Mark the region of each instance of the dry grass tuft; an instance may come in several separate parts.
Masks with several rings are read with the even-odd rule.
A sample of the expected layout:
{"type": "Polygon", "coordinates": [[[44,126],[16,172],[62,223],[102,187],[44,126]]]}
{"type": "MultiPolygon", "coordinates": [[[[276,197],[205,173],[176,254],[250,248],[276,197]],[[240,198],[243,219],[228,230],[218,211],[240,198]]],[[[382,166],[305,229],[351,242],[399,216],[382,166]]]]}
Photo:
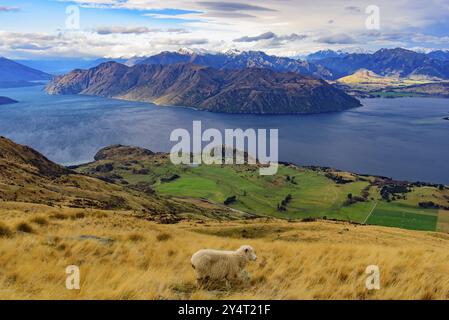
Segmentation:
{"type": "Polygon", "coordinates": [[[138,233],[133,233],[128,236],[128,240],[135,242],[141,241],[145,240],[145,237],[142,235],[138,233]]]}
{"type": "Polygon", "coordinates": [[[75,213],[71,215],[70,214],[70,219],[75,220],[80,219],[84,219],[86,216],[87,215],[83,212],[77,212],[75,213]]]}
{"type": "Polygon", "coordinates": [[[69,218],[69,216],[65,214],[58,212],[57,213],[51,214],[50,217],[51,219],[60,220],[65,220],[69,218]]]}
{"type": "Polygon", "coordinates": [[[12,232],[10,228],[6,225],[4,223],[0,222],[0,238],[8,238],[12,236],[12,232]]]}
{"type": "Polygon", "coordinates": [[[170,234],[166,233],[161,233],[156,236],[157,241],[163,242],[164,241],[170,240],[173,237],[170,234]]]}
{"type": "Polygon", "coordinates": [[[31,218],[31,222],[41,226],[45,226],[48,225],[48,220],[46,218],[42,217],[38,216],[40,217],[36,217],[32,219],[31,218]]]}
{"type": "Polygon", "coordinates": [[[17,224],[16,229],[18,232],[27,233],[33,233],[34,231],[33,229],[28,223],[24,222],[19,222],[21,223],[17,224]]]}

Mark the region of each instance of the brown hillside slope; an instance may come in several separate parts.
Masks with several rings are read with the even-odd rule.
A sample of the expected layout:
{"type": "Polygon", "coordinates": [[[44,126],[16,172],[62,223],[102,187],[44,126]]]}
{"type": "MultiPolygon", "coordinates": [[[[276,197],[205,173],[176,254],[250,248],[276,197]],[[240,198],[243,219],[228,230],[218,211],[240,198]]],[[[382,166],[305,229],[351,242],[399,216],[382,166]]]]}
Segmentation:
{"type": "MultiPolygon", "coordinates": [[[[178,215],[218,215],[224,218],[242,217],[242,215],[232,212],[226,208],[203,203],[196,201],[169,199],[154,195],[143,190],[127,188],[123,186],[80,174],[52,162],[36,151],[26,146],[20,145],[4,137],[0,137],[0,200],[27,203],[35,203],[61,207],[100,209],[107,210],[121,210],[130,211],[157,221],[173,222],[179,219],[178,215]]],[[[129,147],[126,152],[131,152],[129,147]]]]}
{"type": "Polygon", "coordinates": [[[145,209],[156,212],[165,208],[163,201],[155,198],[144,198],[126,191],[121,187],[90,177],[84,176],[52,162],[36,151],[26,146],[19,145],[4,137],[0,137],[0,199],[7,201],[27,202],[76,207],[106,209],[145,209]]]}

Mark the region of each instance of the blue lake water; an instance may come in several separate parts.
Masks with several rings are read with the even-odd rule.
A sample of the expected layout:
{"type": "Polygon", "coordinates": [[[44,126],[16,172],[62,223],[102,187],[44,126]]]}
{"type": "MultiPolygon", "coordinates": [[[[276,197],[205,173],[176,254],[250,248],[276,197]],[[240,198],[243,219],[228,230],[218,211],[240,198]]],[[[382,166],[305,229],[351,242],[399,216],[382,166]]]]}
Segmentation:
{"type": "Polygon", "coordinates": [[[20,143],[33,147],[54,161],[63,164],[71,164],[91,161],[96,152],[102,147],[114,144],[137,145],[156,151],[169,151],[173,143],[169,139],[171,131],[176,128],[192,129],[192,120],[201,120],[204,126],[222,130],[226,128],[279,128],[279,150],[280,160],[298,164],[328,166],[360,173],[381,175],[401,179],[449,184],[449,121],[442,118],[449,116],[449,100],[428,98],[363,99],[363,107],[339,113],[279,116],[219,114],[174,107],[161,107],[146,103],[131,102],[84,96],[50,96],[45,94],[42,87],[27,88],[0,89],[0,96],[5,96],[18,100],[18,104],[0,106],[0,134],[20,143]]]}

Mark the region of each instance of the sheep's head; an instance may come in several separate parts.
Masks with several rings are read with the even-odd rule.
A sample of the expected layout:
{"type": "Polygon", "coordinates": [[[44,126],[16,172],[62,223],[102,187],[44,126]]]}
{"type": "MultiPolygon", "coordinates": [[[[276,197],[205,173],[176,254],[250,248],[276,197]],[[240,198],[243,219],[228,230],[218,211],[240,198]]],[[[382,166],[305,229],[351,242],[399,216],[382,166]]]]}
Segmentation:
{"type": "Polygon", "coordinates": [[[243,245],[245,246],[241,246],[238,250],[238,252],[246,256],[248,260],[255,261],[256,261],[257,257],[254,248],[248,245],[243,245]]]}

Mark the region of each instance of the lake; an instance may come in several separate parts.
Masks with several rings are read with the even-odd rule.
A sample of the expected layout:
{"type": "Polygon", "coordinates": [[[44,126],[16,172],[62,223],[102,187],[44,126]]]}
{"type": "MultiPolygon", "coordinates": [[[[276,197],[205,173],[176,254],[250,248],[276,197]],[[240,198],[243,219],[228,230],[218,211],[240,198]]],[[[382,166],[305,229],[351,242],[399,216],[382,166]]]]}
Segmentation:
{"type": "Polygon", "coordinates": [[[204,127],[221,129],[248,128],[279,128],[279,160],[305,165],[329,166],[353,172],[386,176],[398,179],[449,184],[449,121],[442,119],[449,116],[449,100],[432,98],[363,99],[363,107],[343,112],[326,114],[277,116],[220,114],[175,107],[160,107],[152,104],[84,96],[49,96],[43,91],[43,87],[26,88],[0,89],[0,96],[5,96],[18,100],[18,104],[0,106],[0,134],[20,143],[33,147],[55,162],[67,165],[92,161],[94,155],[102,147],[114,144],[136,145],[148,148],[154,151],[169,151],[174,144],[168,139],[172,130],[178,128],[191,129],[193,120],[201,120],[204,127]]]}

